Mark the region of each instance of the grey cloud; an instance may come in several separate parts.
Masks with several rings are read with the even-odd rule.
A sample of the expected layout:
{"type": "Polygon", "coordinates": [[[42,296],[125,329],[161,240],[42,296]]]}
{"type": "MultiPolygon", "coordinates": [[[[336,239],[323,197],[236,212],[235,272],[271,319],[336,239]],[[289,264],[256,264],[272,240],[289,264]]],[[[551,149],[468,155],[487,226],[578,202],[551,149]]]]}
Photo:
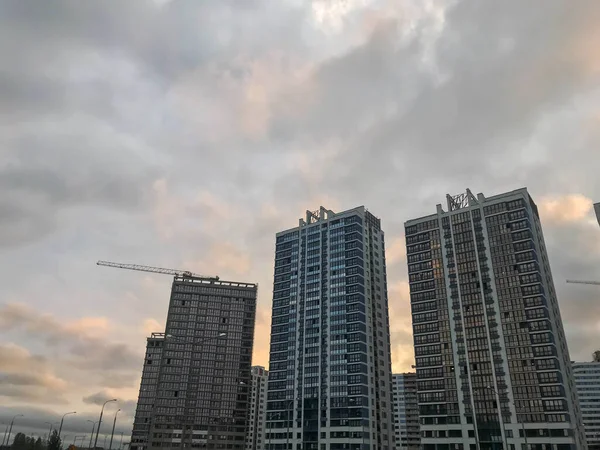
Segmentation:
{"type": "Polygon", "coordinates": [[[106,401],[114,398],[114,396],[112,396],[106,392],[105,391],[101,391],[83,398],[82,401],[87,404],[103,405],[106,401]]]}
{"type": "MultiPolygon", "coordinates": [[[[8,385],[25,386],[37,386],[48,387],[48,380],[40,374],[34,374],[30,373],[28,374],[20,373],[22,374],[8,373],[0,373],[0,384],[8,385]]],[[[51,384],[51,387],[55,387],[55,384],[51,384]]]]}
{"type": "Polygon", "coordinates": [[[0,344],[0,397],[16,400],[27,403],[64,404],[68,401],[65,397],[67,384],[64,380],[57,376],[46,358],[42,356],[29,353],[26,349],[13,345],[0,344]]]}
{"type": "Polygon", "coordinates": [[[33,310],[22,305],[8,304],[0,308],[0,324],[5,332],[9,331],[20,332],[29,340],[36,340],[41,339],[50,349],[62,348],[60,362],[65,366],[60,368],[67,373],[76,369],[84,372],[88,380],[91,375],[101,378],[103,383],[114,385],[116,380],[127,380],[126,385],[131,385],[138,377],[143,355],[122,343],[112,342],[105,337],[98,337],[90,336],[84,328],[69,327],[52,316],[40,314],[33,310]],[[116,378],[111,380],[113,373],[116,378]]]}
{"type": "MultiPolygon", "coordinates": [[[[335,194],[360,196],[366,189],[387,190],[394,178],[398,203],[402,208],[414,197],[412,189],[405,194],[399,187],[414,187],[420,177],[438,178],[438,197],[448,190],[471,185],[514,184],[514,175],[533,165],[522,149],[548,114],[570,103],[573,95],[595,90],[595,79],[573,47],[600,23],[600,17],[595,2],[586,0],[575,9],[557,0],[546,5],[542,21],[537,5],[510,2],[461,2],[447,10],[444,29],[436,41],[434,57],[441,75],[426,72],[419,64],[426,50],[417,35],[414,41],[404,46],[399,44],[397,28],[402,22],[384,22],[366,44],[322,65],[315,73],[313,81],[319,94],[318,101],[305,113],[299,124],[292,122],[285,124],[290,132],[286,137],[336,135],[345,140],[345,150],[329,164],[331,170],[318,188],[335,194]],[[506,162],[506,172],[494,170],[500,162],[506,162]],[[385,114],[389,103],[393,106],[391,113],[385,114]]],[[[586,148],[575,147],[579,161],[592,157],[586,148]]],[[[561,147],[549,147],[543,153],[560,157],[563,151],[561,147]]],[[[553,176],[543,176],[543,180],[550,186],[553,176]]]]}

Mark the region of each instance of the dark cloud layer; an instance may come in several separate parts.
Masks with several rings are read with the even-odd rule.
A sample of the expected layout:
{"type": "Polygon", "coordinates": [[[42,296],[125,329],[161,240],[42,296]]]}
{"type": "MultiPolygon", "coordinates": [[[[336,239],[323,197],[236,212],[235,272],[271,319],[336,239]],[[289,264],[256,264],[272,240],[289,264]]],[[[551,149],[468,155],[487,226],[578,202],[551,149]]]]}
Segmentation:
{"type": "MultiPolygon", "coordinates": [[[[413,358],[402,232],[404,220],[434,212],[446,193],[458,193],[467,188],[489,195],[527,185],[539,205],[572,359],[587,359],[600,342],[598,291],[591,286],[565,285],[565,278],[600,279],[600,231],[593,219],[590,199],[598,201],[600,66],[596,55],[600,40],[600,8],[595,0],[577,2],[457,1],[408,2],[331,0],[295,1],[98,1],[50,0],[41,3],[10,0],[0,3],[0,243],[4,258],[0,258],[0,352],[0,404],[0,418],[25,411],[30,428],[66,409],[77,408],[82,432],[103,398],[120,397],[124,428],[129,426],[137,392],[146,326],[164,323],[169,279],[94,267],[95,259],[111,259],[216,273],[225,278],[260,282],[259,321],[269,324],[274,232],[294,226],[307,208],[344,209],[364,204],[381,219],[387,235],[394,369],[409,370],[413,358]]],[[[255,364],[267,364],[268,326],[257,330],[255,364]]]]}

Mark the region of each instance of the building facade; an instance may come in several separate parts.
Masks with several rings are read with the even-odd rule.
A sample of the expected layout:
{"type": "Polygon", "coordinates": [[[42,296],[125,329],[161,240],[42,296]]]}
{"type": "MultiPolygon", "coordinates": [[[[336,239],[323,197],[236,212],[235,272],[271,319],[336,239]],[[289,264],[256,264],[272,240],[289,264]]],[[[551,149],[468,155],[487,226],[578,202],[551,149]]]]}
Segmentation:
{"type": "Polygon", "coordinates": [[[186,276],[176,276],[173,282],[165,333],[154,334],[149,338],[142,376],[142,381],[131,441],[131,450],[194,448],[212,449],[223,448],[244,450],[248,418],[249,394],[257,293],[257,285],[186,276]]]}
{"type": "Polygon", "coordinates": [[[416,373],[402,373],[393,375],[393,392],[395,441],[397,450],[420,450],[420,433],[418,409],[417,396],[417,384],[416,373]]]}
{"type": "Polygon", "coordinates": [[[246,437],[246,450],[264,450],[265,442],[266,401],[268,376],[268,372],[263,366],[252,366],[252,379],[250,397],[249,424],[246,437]]]}
{"type": "Polygon", "coordinates": [[[165,333],[153,333],[147,339],[147,344],[143,367],[139,394],[133,426],[131,442],[130,447],[134,450],[142,450],[148,448],[148,443],[151,413],[155,404],[159,372],[162,355],[165,333]]]}
{"type": "Polygon", "coordinates": [[[596,351],[594,361],[590,362],[574,362],[573,365],[574,376],[580,404],[585,432],[589,450],[600,450],[600,353],[596,351]]]}
{"type": "Polygon", "coordinates": [[[586,449],[585,441],[569,355],[537,208],[525,188],[487,198],[482,193],[475,197],[470,191],[456,196],[447,196],[447,212],[438,204],[436,214],[408,221],[405,226],[422,442],[423,450],[452,449],[470,450],[519,449],[528,445],[530,449],[586,449]]]}
{"type": "Polygon", "coordinates": [[[307,211],[306,219],[300,219],[298,227],[278,233],[276,237],[276,248],[267,407],[267,450],[291,449],[296,450],[390,450],[394,448],[390,343],[384,235],[379,220],[363,207],[336,213],[322,207],[316,212],[307,211]]]}

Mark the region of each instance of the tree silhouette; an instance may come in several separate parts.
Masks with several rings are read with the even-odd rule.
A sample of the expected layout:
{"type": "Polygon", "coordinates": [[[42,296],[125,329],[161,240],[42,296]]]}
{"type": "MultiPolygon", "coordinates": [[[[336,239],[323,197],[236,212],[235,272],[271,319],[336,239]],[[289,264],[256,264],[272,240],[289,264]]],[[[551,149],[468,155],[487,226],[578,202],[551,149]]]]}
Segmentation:
{"type": "Polygon", "coordinates": [[[44,450],[45,448],[44,444],[41,438],[39,437],[38,437],[33,446],[33,450],[44,450]]]}
{"type": "Polygon", "coordinates": [[[53,430],[48,443],[48,449],[46,450],[62,450],[62,445],[60,437],[58,436],[58,432],[57,430],[53,430]]]}
{"type": "Polygon", "coordinates": [[[27,437],[22,433],[17,433],[13,441],[12,446],[12,450],[27,450],[27,437]]]}

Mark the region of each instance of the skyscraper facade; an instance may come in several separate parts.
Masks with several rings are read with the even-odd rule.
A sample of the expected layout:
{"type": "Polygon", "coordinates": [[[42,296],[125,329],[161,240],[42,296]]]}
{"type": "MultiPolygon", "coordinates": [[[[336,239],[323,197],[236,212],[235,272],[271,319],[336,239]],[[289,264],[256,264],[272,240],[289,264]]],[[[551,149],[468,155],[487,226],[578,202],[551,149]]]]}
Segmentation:
{"type": "Polygon", "coordinates": [[[384,234],[379,220],[362,206],[338,214],[322,207],[316,212],[307,211],[306,218],[299,220],[299,226],[276,234],[276,245],[267,411],[267,450],[323,450],[391,450],[394,446],[390,344],[384,234]]]}
{"type": "Polygon", "coordinates": [[[436,214],[408,221],[405,225],[420,417],[423,449],[520,449],[528,445],[530,449],[586,449],[569,355],[537,208],[525,188],[487,198],[482,193],[475,197],[470,191],[456,196],[447,196],[447,212],[438,204],[436,214]]]}
{"type": "Polygon", "coordinates": [[[212,449],[244,449],[248,414],[251,361],[253,346],[257,291],[257,285],[186,276],[176,276],[173,282],[165,333],[155,334],[149,338],[131,444],[132,449],[177,449],[182,447],[212,449]]]}
{"type": "Polygon", "coordinates": [[[420,434],[418,410],[417,395],[417,386],[416,373],[402,373],[393,375],[393,392],[394,414],[394,425],[396,448],[398,450],[420,450],[420,434]]]}
{"type": "Polygon", "coordinates": [[[574,377],[581,409],[584,428],[589,450],[600,450],[600,352],[596,352],[594,360],[590,362],[573,362],[574,377]]]}
{"type": "Polygon", "coordinates": [[[266,404],[266,396],[268,376],[268,372],[263,366],[252,366],[252,379],[250,395],[249,421],[246,438],[246,450],[264,450],[265,440],[266,404]]]}

